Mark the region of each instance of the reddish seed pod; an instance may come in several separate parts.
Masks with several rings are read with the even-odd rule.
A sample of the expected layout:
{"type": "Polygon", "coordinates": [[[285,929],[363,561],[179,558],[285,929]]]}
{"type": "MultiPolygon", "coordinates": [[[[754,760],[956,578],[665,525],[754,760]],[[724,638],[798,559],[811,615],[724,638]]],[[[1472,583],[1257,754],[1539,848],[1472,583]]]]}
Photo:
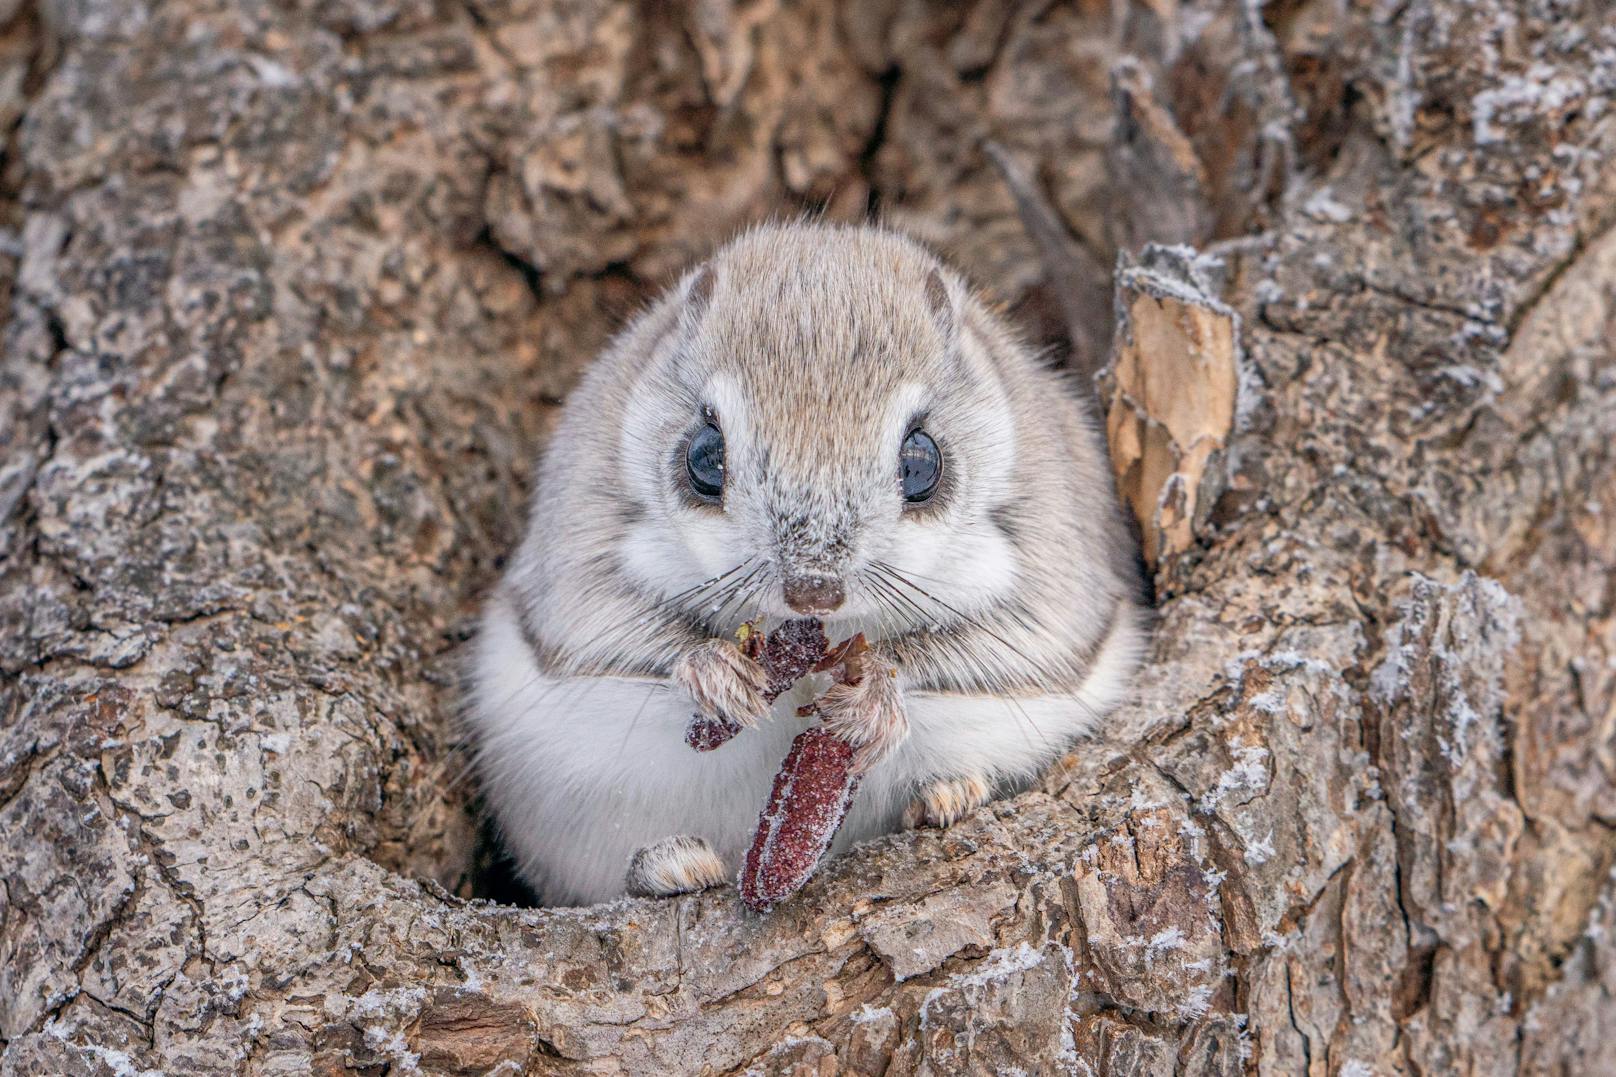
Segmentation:
{"type": "Polygon", "coordinates": [[[768,678],[768,688],[765,694],[771,703],[791,688],[797,680],[816,667],[825,655],[830,644],[818,619],[807,618],[788,621],[766,636],[754,633],[748,640],[748,644],[758,640],[753,656],[763,668],[768,678]]]}
{"type": "MultiPolygon", "coordinates": [[[[764,697],[771,703],[820,662],[825,656],[829,645],[820,620],[810,618],[788,621],[767,635],[751,630],[743,643],[743,651],[762,666],[769,682],[764,697]]],[[[687,744],[697,751],[712,751],[740,733],[742,726],[727,720],[697,714],[691,718],[685,737],[687,744]]]]}
{"type": "Polygon", "coordinates": [[[856,795],[860,779],[852,772],[853,750],[847,743],[818,726],[797,735],[774,781],[769,801],[760,817],[755,837],[747,853],[739,881],[739,894],[747,906],[761,913],[800,889],[810,878],[837,833],[856,795]]]}
{"type": "Polygon", "coordinates": [[[687,727],[685,738],[688,745],[696,751],[706,752],[716,749],[740,732],[742,727],[725,719],[697,714],[692,717],[687,727]]]}

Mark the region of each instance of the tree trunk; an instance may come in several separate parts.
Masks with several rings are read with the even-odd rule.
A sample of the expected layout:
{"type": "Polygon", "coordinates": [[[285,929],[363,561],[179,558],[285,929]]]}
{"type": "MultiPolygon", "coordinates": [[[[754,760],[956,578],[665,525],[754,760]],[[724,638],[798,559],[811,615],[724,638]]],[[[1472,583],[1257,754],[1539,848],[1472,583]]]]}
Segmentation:
{"type": "Polygon", "coordinates": [[[1137,3],[696,2],[57,0],[22,9],[0,2],[0,118],[7,124],[0,257],[7,315],[0,393],[0,1059],[4,1073],[408,1071],[879,1073],[1616,1073],[1616,208],[1616,29],[1600,0],[1141,0],[1137,3]],[[856,220],[870,211],[936,245],[1041,341],[1110,366],[1099,382],[1120,479],[1154,557],[1161,620],[1139,697],[1037,789],[951,828],[879,840],[828,866],[801,896],[764,918],[745,914],[732,891],[567,911],[496,906],[472,866],[474,794],[454,732],[457,649],[520,524],[532,455],[570,381],[625,313],[746,221],[803,211],[856,220]]]}

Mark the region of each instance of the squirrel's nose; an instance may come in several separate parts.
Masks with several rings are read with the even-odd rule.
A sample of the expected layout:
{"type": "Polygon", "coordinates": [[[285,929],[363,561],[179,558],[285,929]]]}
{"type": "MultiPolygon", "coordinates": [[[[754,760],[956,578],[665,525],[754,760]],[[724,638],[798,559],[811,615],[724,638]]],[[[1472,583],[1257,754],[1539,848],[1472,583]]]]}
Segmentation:
{"type": "Polygon", "coordinates": [[[844,601],[845,593],[842,581],[834,576],[814,575],[788,577],[783,584],[784,601],[795,611],[805,615],[822,615],[831,613],[840,608],[844,601]]]}

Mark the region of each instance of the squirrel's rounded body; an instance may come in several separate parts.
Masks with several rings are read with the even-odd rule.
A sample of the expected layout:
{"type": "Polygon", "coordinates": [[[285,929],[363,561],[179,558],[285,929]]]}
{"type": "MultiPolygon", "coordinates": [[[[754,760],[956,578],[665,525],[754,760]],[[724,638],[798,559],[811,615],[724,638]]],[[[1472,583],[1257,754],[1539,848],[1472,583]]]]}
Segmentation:
{"type": "Polygon", "coordinates": [[[860,790],[833,850],[917,820],[945,824],[995,794],[1023,786],[1093,726],[1126,690],[1145,638],[1136,549],[1116,501],[1103,449],[1077,390],[1044,366],[927,250],[887,230],[800,225],[753,230],[718,253],[623,331],[573,391],[540,465],[529,530],[488,606],[474,654],[469,717],[485,792],[509,851],[546,902],[581,904],[635,890],[672,893],[735,875],[790,739],[804,727],[795,709],[815,687],[805,683],[767,707],[759,668],[730,643],[741,622],[818,615],[832,640],[864,631],[885,674],[827,695],[822,718],[859,747],[860,790]],[[714,751],[693,751],[684,733],[697,712],[747,727],[714,751]]]}

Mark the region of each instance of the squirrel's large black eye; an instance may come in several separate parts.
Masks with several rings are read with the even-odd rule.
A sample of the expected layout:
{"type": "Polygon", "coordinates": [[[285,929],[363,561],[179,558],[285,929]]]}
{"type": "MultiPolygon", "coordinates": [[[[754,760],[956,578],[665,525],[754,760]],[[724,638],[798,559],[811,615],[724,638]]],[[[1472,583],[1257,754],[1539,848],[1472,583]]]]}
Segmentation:
{"type": "Polygon", "coordinates": [[[943,458],[939,448],[931,436],[917,428],[908,434],[900,448],[899,471],[904,500],[911,504],[921,504],[931,499],[939,484],[943,471],[943,458]]]}
{"type": "Polygon", "coordinates": [[[702,498],[714,501],[719,500],[722,494],[725,468],[725,448],[723,434],[716,425],[708,424],[696,432],[689,441],[686,452],[686,470],[692,489],[702,498]]]}

